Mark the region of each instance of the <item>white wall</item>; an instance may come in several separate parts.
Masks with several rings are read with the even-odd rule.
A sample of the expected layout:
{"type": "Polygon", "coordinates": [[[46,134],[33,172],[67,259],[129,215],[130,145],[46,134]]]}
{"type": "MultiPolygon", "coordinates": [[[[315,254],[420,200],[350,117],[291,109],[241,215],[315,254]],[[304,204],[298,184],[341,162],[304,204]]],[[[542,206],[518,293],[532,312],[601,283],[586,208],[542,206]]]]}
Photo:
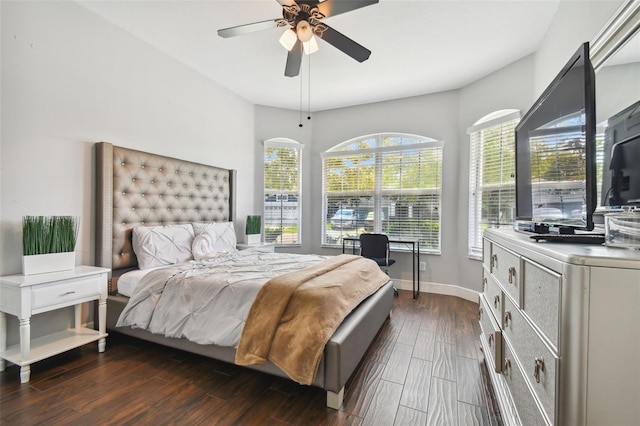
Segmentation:
{"type": "Polygon", "coordinates": [[[238,219],[253,211],[254,175],[253,147],[254,119],[253,105],[72,2],[2,2],[2,164],[1,256],[0,274],[20,273],[20,219],[25,214],[68,214],[80,216],[82,224],[77,250],[79,263],[93,263],[92,232],[92,144],[100,141],[194,161],[237,169],[241,193],[250,197],[239,197],[238,219]],[[230,143],[236,150],[228,150],[230,143]]]}
{"type": "Polygon", "coordinates": [[[601,1],[593,1],[564,1],[560,2],[558,9],[546,33],[543,41],[536,53],[534,86],[536,98],[541,94],[583,42],[591,42],[623,2],[619,0],[601,1]]]}
{"type": "Polygon", "coordinates": [[[0,231],[0,275],[21,273],[21,218],[25,215],[67,214],[81,217],[81,228],[76,251],[78,263],[93,264],[93,144],[99,141],[238,170],[238,220],[253,212],[255,203],[254,190],[254,106],[248,102],[73,2],[3,2],[1,6],[1,50],[2,72],[1,80],[0,231]]]}
{"type": "Polygon", "coordinates": [[[530,55],[460,90],[459,132],[459,139],[465,142],[460,144],[458,153],[460,164],[458,179],[458,204],[457,227],[461,230],[458,235],[457,248],[458,265],[460,270],[460,285],[479,291],[481,287],[481,266],[479,261],[468,259],[468,241],[469,177],[469,137],[466,130],[481,118],[497,110],[510,109],[518,109],[523,114],[527,111],[534,97],[533,79],[534,55],[530,55]]]}

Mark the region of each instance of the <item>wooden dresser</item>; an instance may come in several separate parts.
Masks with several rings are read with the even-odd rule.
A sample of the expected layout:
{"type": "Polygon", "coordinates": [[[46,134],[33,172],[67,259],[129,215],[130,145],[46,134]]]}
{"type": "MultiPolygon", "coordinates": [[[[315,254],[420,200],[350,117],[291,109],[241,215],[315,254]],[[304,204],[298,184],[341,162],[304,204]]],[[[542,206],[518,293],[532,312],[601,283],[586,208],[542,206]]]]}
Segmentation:
{"type": "Polygon", "coordinates": [[[480,297],[481,342],[491,379],[505,424],[537,425],[542,424],[569,425],[640,424],[640,251],[593,245],[535,242],[527,235],[510,230],[487,230],[484,235],[483,260],[483,291],[480,297]]]}

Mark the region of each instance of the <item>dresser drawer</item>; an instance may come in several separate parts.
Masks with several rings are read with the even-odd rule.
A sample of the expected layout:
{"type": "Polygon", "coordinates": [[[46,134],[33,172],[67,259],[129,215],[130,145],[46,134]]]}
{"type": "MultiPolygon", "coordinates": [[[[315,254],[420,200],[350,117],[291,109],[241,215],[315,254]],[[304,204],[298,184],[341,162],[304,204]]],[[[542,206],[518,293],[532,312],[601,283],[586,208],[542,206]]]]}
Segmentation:
{"type": "Polygon", "coordinates": [[[502,369],[502,373],[508,386],[522,424],[528,426],[548,425],[539,408],[539,404],[531,392],[526,380],[524,377],[508,344],[504,344],[503,350],[504,352],[504,364],[502,369]]]}
{"type": "Polygon", "coordinates": [[[496,372],[500,372],[502,367],[502,335],[500,327],[495,318],[491,313],[491,309],[488,305],[484,295],[480,295],[480,299],[479,316],[481,329],[489,347],[492,352],[490,356],[491,360],[490,364],[492,363],[496,372]]]}
{"type": "Polygon", "coordinates": [[[560,300],[562,281],[561,275],[525,258],[523,261],[523,300],[522,307],[524,311],[551,343],[557,351],[558,350],[560,307],[560,300]]]}
{"type": "Polygon", "coordinates": [[[88,276],[79,278],[32,286],[31,291],[32,311],[36,311],[47,308],[69,306],[94,298],[98,298],[100,294],[100,290],[105,278],[101,276],[88,276]]]}
{"type": "Polygon", "coordinates": [[[530,384],[541,403],[549,419],[555,419],[555,410],[556,390],[557,386],[556,373],[558,363],[556,357],[510,300],[506,298],[504,308],[503,329],[504,339],[508,341],[522,366],[524,375],[530,384]]]}
{"type": "Polygon", "coordinates": [[[486,299],[488,305],[496,319],[500,322],[502,317],[503,307],[503,293],[501,289],[487,270],[483,268],[483,293],[486,299]]]}
{"type": "Polygon", "coordinates": [[[519,282],[520,276],[520,257],[516,254],[496,244],[492,244],[491,251],[491,273],[500,283],[507,293],[519,304],[520,302],[520,286],[519,282]]]}

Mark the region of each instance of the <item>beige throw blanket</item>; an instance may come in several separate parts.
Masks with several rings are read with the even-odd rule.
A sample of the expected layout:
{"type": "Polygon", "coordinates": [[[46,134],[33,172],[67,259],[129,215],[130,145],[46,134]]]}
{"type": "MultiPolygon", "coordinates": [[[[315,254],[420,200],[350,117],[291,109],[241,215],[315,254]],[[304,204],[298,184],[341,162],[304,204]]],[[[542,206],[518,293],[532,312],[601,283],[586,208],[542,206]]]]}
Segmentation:
{"type": "Polygon", "coordinates": [[[272,279],[261,288],[253,303],[242,332],[236,355],[236,365],[264,364],[268,359],[295,381],[302,384],[311,384],[315,377],[326,343],[343,320],[358,304],[385,284],[389,279],[374,261],[353,255],[339,255],[313,266],[272,279]]]}

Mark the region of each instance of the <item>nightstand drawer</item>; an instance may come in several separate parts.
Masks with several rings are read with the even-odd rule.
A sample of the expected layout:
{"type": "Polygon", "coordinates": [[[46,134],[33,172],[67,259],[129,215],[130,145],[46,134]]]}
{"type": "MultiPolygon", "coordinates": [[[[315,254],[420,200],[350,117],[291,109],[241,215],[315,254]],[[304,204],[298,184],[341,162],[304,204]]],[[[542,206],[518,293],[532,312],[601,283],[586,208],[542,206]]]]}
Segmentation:
{"type": "Polygon", "coordinates": [[[53,307],[57,307],[70,306],[88,299],[97,298],[100,294],[100,289],[104,279],[100,276],[89,276],[79,278],[32,286],[31,291],[32,311],[53,307]]]}

